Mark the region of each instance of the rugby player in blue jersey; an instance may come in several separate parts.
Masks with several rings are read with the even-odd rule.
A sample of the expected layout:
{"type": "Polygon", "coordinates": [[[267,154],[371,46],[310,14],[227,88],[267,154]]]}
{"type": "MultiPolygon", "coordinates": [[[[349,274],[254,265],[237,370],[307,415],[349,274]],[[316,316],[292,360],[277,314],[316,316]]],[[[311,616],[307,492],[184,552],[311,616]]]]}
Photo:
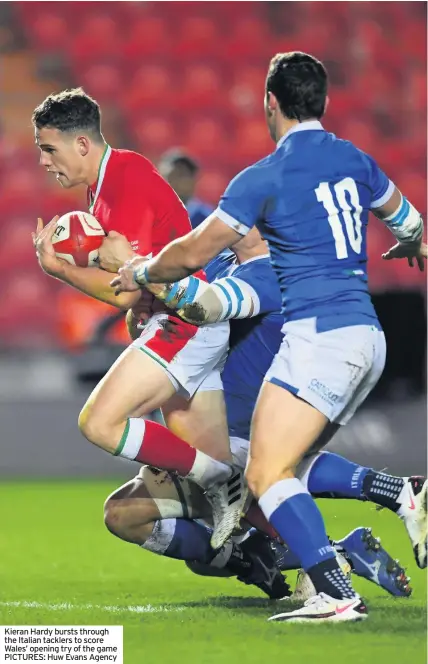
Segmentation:
{"type": "MultiPolygon", "coordinates": [[[[248,456],[251,418],[263,379],[281,343],[282,335],[281,296],[275,274],[271,266],[266,244],[255,229],[236,244],[233,251],[224,251],[205,267],[211,286],[194,277],[177,284],[161,285],[148,284],[149,290],[185,319],[201,324],[231,318],[230,352],[222,375],[233,460],[236,467],[245,468],[248,456]],[[189,303],[185,304],[191,289],[194,293],[189,303]]],[[[274,542],[275,555],[265,536],[254,532],[242,544],[231,540],[215,552],[210,546],[211,529],[194,520],[205,518],[210,522],[211,510],[201,489],[188,480],[145,466],[136,477],[111,495],[105,504],[105,522],[109,529],[119,537],[160,555],[186,560],[192,569],[210,576],[235,574],[242,581],[256,585],[272,598],[282,597],[289,590],[278,571],[299,568],[301,563],[290,551],[274,542]]],[[[368,528],[359,528],[335,544],[336,551],[341,552],[357,574],[377,584],[395,596],[407,596],[411,593],[404,571],[380,545],[368,528]]],[[[301,597],[303,588],[310,593],[312,589],[307,576],[300,575],[301,582],[297,585],[297,595],[301,597]]],[[[317,475],[314,481],[304,465],[300,470],[317,489],[317,475]]],[[[253,508],[249,510],[262,528],[267,528],[253,508]]],[[[351,471],[359,467],[355,464],[349,464],[351,471]]],[[[205,383],[202,387],[205,391],[209,386],[205,383]]],[[[361,491],[360,500],[366,499],[361,491]]]]}
{"type": "MultiPolygon", "coordinates": [[[[295,477],[294,468],[309,451],[326,442],[339,425],[346,424],[380,377],[385,361],[386,343],[368,292],[366,269],[366,231],[370,209],[390,228],[400,246],[396,253],[423,267],[421,249],[423,223],[419,213],[370,157],[350,143],[326,132],[320,122],[327,106],[327,75],[323,64],[308,54],[293,52],[273,57],[266,78],[265,109],[269,131],[277,146],[275,152],[241,172],[228,186],[217,208],[198,229],[169,245],[152,260],[133,259],[135,284],[174,282],[186,278],[257,225],[269,246],[271,261],[281,289],[284,339],[262,387],[253,418],[247,481],[265,516],[301,562],[319,594],[298,610],[274,616],[273,620],[306,622],[362,620],[368,616],[366,606],[343,574],[327,536],[321,513],[303,483],[295,477]]],[[[374,478],[374,492],[387,493],[394,502],[408,501],[409,507],[426,503],[426,483],[389,480],[381,486],[374,478]]],[[[426,566],[426,542],[417,528],[413,544],[419,566],[426,566]]],[[[229,536],[229,528],[220,524],[213,536],[213,546],[220,546],[229,536]]]]}

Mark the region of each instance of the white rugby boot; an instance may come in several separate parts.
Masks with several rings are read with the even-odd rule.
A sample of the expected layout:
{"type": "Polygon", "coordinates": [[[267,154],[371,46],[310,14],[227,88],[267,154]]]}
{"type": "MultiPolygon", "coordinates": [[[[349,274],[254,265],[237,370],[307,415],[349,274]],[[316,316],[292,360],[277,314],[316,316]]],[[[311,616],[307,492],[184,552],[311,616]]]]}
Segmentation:
{"type": "Polygon", "coordinates": [[[238,527],[248,494],[248,489],[246,485],[243,471],[235,468],[230,478],[226,482],[213,484],[206,492],[205,495],[212,508],[213,527],[213,531],[211,539],[211,545],[213,549],[218,549],[225,543],[232,534],[233,530],[238,527]]]}
{"type": "Polygon", "coordinates": [[[368,618],[368,612],[363,600],[358,596],[352,599],[335,599],[324,593],[320,593],[305,602],[302,608],[293,611],[277,614],[269,618],[268,621],[286,622],[293,623],[308,623],[341,622],[360,621],[368,618]]]}
{"type": "Polygon", "coordinates": [[[411,542],[416,562],[419,568],[427,568],[427,500],[428,480],[422,477],[413,476],[408,478],[404,478],[404,486],[397,500],[400,505],[397,514],[403,522],[405,526],[411,542]]]}
{"type": "MultiPolygon", "coordinates": [[[[299,569],[297,576],[295,589],[291,597],[292,601],[306,602],[309,598],[315,597],[317,593],[310,577],[303,569],[299,569]]],[[[342,554],[336,552],[336,557],[339,565],[346,577],[351,581],[351,566],[342,554]]]]}

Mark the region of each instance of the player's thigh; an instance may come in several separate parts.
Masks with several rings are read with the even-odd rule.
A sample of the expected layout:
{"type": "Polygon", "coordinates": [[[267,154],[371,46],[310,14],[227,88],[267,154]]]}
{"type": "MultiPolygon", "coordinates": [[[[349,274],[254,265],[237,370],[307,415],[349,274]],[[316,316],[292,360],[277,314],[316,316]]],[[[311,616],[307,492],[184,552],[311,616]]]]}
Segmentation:
{"type": "Polygon", "coordinates": [[[286,477],[292,476],[294,468],[305,454],[321,436],[328,423],[326,416],[308,403],[300,399],[284,388],[272,383],[264,382],[254,413],[252,425],[249,464],[247,468],[247,476],[250,486],[257,495],[272,483],[286,477]],[[264,485],[261,490],[260,484],[264,485]]]}
{"type": "Polygon", "coordinates": [[[93,420],[101,419],[106,427],[110,423],[120,422],[138,412],[139,415],[151,412],[159,407],[169,399],[175,392],[175,388],[164,368],[148,355],[139,349],[130,347],[123,352],[91,394],[81,414],[79,422],[81,427],[85,426],[86,421],[89,417],[93,420]]]}
{"type": "Polygon", "coordinates": [[[133,348],[141,349],[149,355],[165,369],[176,388],[176,392],[187,399],[191,399],[201,385],[210,374],[223,366],[227,355],[229,334],[229,326],[228,322],[200,327],[193,326],[172,316],[164,314],[156,314],[145,327],[140,337],[132,343],[133,348]]]}
{"type": "Polygon", "coordinates": [[[309,404],[325,415],[330,422],[341,424],[345,423],[344,413],[351,416],[361,402],[361,397],[367,396],[367,390],[362,388],[366,384],[370,388],[381,374],[385,357],[385,342],[383,333],[374,325],[356,325],[334,329],[322,330],[316,318],[288,322],[283,328],[285,336],[280,348],[266,376],[266,380],[284,388],[309,404]]]}
{"type": "Polygon", "coordinates": [[[219,460],[231,460],[224,395],[219,371],[213,371],[202,384],[191,400],[186,400],[177,393],[161,408],[167,427],[177,435],[185,440],[194,447],[219,460]]]}
{"type": "Polygon", "coordinates": [[[208,518],[211,512],[210,508],[202,490],[195,484],[165,471],[148,466],[142,466],[137,476],[111,494],[107,499],[105,505],[105,513],[110,519],[110,524],[119,523],[129,525],[146,524],[160,519],[171,518],[208,518]]]}

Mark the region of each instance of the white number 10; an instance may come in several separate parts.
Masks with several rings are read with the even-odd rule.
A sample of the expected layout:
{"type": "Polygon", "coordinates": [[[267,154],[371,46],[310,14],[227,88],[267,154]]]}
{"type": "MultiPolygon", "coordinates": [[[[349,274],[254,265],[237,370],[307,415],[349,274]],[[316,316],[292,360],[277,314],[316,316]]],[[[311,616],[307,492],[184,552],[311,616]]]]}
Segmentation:
{"type": "Polygon", "coordinates": [[[349,243],[354,252],[358,254],[361,252],[362,238],[360,217],[362,210],[359,200],[358,190],[355,181],[351,178],[345,178],[333,186],[338,203],[340,207],[340,212],[336,207],[328,182],[321,182],[319,186],[315,191],[318,201],[322,203],[328,215],[328,221],[331,227],[335,243],[337,258],[343,259],[348,257],[348,251],[345,234],[340,214],[342,216],[349,243]],[[345,195],[347,193],[350,199],[350,205],[348,202],[345,195]]]}

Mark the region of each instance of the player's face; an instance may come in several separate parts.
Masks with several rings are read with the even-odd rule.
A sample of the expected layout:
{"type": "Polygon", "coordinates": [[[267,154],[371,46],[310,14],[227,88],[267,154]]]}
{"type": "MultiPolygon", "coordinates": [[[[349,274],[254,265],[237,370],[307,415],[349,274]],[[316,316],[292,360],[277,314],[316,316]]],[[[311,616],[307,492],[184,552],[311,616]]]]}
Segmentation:
{"type": "Polygon", "coordinates": [[[264,99],[264,104],[265,116],[270,136],[271,136],[272,140],[276,142],[276,115],[275,106],[273,102],[274,98],[271,93],[266,93],[264,99]]]}
{"type": "Polygon", "coordinates": [[[54,174],[58,182],[65,188],[70,188],[82,183],[84,180],[82,170],[83,166],[79,140],[74,134],[68,134],[57,129],[47,127],[35,130],[35,136],[36,144],[40,150],[40,165],[44,167],[47,172],[54,174]]]}
{"type": "Polygon", "coordinates": [[[178,165],[164,169],[160,169],[161,174],[171,186],[177,194],[183,203],[187,203],[188,200],[193,197],[196,184],[196,179],[194,174],[189,171],[189,169],[180,165],[178,165]]]}

